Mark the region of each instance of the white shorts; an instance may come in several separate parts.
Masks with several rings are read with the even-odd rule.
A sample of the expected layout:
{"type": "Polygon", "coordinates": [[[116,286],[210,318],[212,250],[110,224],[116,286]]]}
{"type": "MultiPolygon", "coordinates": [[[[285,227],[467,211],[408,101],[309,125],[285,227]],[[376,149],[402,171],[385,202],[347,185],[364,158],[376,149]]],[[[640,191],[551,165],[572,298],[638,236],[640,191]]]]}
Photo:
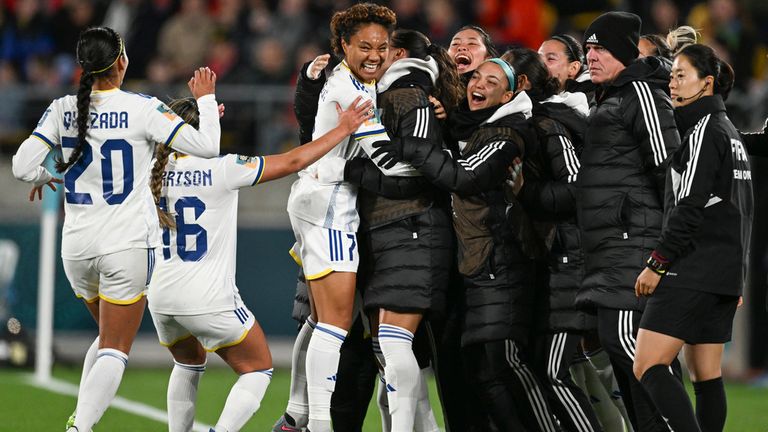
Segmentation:
{"type": "Polygon", "coordinates": [[[131,249],[83,260],[71,260],[63,259],[63,264],[66,275],[76,296],[89,303],[96,302],[99,298],[112,304],[125,305],[136,303],[145,295],[151,278],[155,262],[155,253],[154,248],[148,249],[131,249]]]}
{"type": "Polygon", "coordinates": [[[232,311],[217,312],[195,315],[167,315],[150,311],[160,344],[169,347],[190,336],[195,336],[207,352],[213,352],[219,349],[239,344],[246,336],[254,324],[255,320],[250,310],[244,305],[232,311]]]}
{"type": "Polygon", "coordinates": [[[356,273],[359,265],[359,254],[356,234],[352,232],[345,232],[321,227],[289,214],[296,242],[289,252],[294,259],[303,269],[306,280],[318,279],[332,272],[351,272],[356,273]]]}

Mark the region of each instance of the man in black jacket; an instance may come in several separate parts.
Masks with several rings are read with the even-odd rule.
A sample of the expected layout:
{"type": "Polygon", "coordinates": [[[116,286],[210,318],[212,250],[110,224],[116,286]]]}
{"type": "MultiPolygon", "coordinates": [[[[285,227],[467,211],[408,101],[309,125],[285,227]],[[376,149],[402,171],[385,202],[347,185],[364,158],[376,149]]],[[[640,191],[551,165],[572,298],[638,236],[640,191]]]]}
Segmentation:
{"type": "Polygon", "coordinates": [[[634,286],[636,275],[645,267],[645,260],[656,243],[662,225],[665,179],[668,158],[680,144],[667,87],[670,73],[669,67],[654,57],[638,59],[638,43],[641,23],[640,18],[631,13],[611,12],[599,16],[585,32],[584,43],[592,82],[597,85],[596,102],[590,113],[578,181],[578,215],[585,255],[585,274],[578,298],[580,302],[597,308],[600,341],[610,356],[623,397],[636,431],[661,431],[669,429],[632,373],[637,330],[645,300],[635,297],[634,286]]]}

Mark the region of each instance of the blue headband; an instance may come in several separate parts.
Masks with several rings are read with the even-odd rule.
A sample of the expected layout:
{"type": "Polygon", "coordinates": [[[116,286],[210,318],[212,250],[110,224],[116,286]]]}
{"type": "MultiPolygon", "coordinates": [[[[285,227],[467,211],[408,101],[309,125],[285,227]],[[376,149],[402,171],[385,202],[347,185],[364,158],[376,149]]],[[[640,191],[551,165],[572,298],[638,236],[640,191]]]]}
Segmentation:
{"type": "Polygon", "coordinates": [[[506,75],[509,83],[509,90],[514,92],[516,88],[516,74],[512,66],[510,66],[507,62],[500,58],[491,58],[485,61],[488,62],[492,62],[500,66],[506,75]]]}

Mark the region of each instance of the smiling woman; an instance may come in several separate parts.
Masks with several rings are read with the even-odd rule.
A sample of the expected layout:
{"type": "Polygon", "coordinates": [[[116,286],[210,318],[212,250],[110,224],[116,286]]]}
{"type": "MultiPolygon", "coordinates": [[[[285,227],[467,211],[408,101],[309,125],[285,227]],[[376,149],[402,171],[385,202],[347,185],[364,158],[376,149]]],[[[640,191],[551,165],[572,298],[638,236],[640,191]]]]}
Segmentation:
{"type": "MultiPolygon", "coordinates": [[[[306,360],[298,358],[292,372],[292,380],[298,389],[306,366],[306,390],[292,391],[286,412],[275,427],[290,430],[307,427],[314,432],[331,431],[330,401],[334,391],[341,346],[351,325],[359,259],[357,232],[359,224],[356,187],[344,181],[327,181],[318,179],[318,171],[338,173],[341,179],[344,167],[336,162],[373,152],[372,142],[389,138],[377,115],[365,123],[356,131],[344,139],[326,156],[299,173],[299,179],[294,183],[288,203],[288,210],[296,241],[291,253],[304,272],[309,288],[312,313],[300,333],[294,346],[294,354],[299,357],[306,351],[306,360]]],[[[330,75],[320,95],[314,125],[313,137],[319,136],[338,125],[336,103],[346,108],[358,95],[376,105],[376,80],[383,74],[389,52],[389,39],[396,23],[395,14],[388,8],[369,3],[360,3],[333,15],[331,22],[331,43],[335,53],[343,59],[330,75]]],[[[391,175],[403,175],[414,170],[410,166],[399,164],[386,172],[391,175]]]]}

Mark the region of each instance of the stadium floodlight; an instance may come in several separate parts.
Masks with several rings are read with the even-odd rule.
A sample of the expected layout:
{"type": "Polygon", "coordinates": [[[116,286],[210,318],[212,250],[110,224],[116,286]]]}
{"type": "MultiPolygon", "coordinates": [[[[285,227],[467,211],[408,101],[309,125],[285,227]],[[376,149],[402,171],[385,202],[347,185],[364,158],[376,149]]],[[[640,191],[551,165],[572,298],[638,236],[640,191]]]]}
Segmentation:
{"type": "MultiPolygon", "coordinates": [[[[35,371],[35,379],[39,382],[50,381],[53,362],[53,327],[54,305],[54,290],[57,255],[58,216],[62,195],[63,183],[54,192],[48,189],[44,191],[40,224],[40,249],[39,262],[37,320],[35,371]]],[[[44,166],[51,172],[54,172],[54,152],[50,152],[44,166]]]]}

